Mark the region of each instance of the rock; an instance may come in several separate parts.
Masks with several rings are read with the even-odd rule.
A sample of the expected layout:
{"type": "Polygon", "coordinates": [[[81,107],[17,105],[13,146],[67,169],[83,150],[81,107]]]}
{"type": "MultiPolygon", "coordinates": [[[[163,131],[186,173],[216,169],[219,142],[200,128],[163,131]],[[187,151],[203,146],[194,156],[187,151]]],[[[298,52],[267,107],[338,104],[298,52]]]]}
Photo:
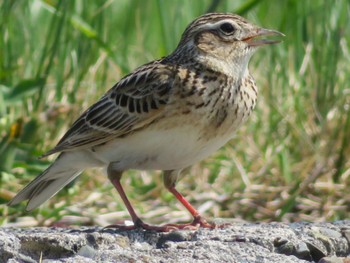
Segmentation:
{"type": "Polygon", "coordinates": [[[318,263],[350,263],[350,257],[346,258],[342,257],[331,256],[333,257],[325,257],[321,259],[318,263]]]}
{"type": "Polygon", "coordinates": [[[350,262],[350,245],[349,241],[350,221],[339,221],[332,223],[293,223],[289,224],[279,223],[234,223],[226,227],[212,230],[206,229],[201,229],[194,231],[176,231],[168,233],[159,233],[151,231],[138,230],[126,231],[96,227],[82,227],[77,229],[61,228],[0,228],[0,262],[123,262],[259,262],[350,262]]]}

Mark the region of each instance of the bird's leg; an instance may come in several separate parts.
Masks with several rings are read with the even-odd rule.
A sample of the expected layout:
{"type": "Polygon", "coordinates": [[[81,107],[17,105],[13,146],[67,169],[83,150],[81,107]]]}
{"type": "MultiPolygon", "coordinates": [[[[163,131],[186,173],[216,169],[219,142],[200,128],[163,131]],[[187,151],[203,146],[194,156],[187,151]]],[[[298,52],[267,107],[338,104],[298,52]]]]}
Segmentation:
{"type": "Polygon", "coordinates": [[[178,192],[175,187],[179,174],[179,171],[171,170],[167,171],[164,171],[164,173],[163,178],[165,187],[176,197],[176,199],[180,201],[186,209],[190,212],[194,219],[192,223],[186,224],[171,224],[165,225],[170,227],[172,227],[171,226],[182,229],[186,228],[187,229],[197,229],[198,227],[211,228],[215,228],[216,226],[215,224],[211,224],[207,222],[191,204],[185,199],[183,195],[178,192]]]}
{"type": "Polygon", "coordinates": [[[114,170],[112,165],[109,165],[108,169],[107,170],[109,180],[110,180],[118,192],[124,203],[131,217],[134,224],[130,226],[117,224],[107,226],[107,228],[115,228],[123,230],[130,230],[134,229],[141,228],[148,230],[153,230],[163,232],[167,232],[176,229],[175,227],[168,225],[170,226],[155,226],[144,223],[137,215],[125,193],[120,181],[122,176],[122,171],[118,171],[114,170]]]}
{"type": "Polygon", "coordinates": [[[141,220],[137,215],[126,195],[120,181],[122,176],[122,172],[118,171],[112,170],[111,165],[110,165],[107,170],[109,179],[112,183],[118,192],[124,203],[131,217],[134,224],[133,226],[119,225],[111,225],[107,227],[113,227],[123,229],[132,229],[136,227],[137,222],[141,221],[141,220]]]}

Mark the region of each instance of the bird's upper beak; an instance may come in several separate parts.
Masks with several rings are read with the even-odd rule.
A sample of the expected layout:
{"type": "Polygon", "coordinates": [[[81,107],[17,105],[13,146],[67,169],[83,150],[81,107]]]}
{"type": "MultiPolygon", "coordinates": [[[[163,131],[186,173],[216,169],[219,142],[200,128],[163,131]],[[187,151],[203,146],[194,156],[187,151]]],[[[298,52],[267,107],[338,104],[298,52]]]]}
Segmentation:
{"type": "Polygon", "coordinates": [[[241,40],[245,42],[250,46],[260,46],[265,45],[278,43],[282,41],[283,40],[277,39],[266,39],[261,37],[270,36],[286,36],[282,33],[274,30],[272,30],[261,28],[260,28],[248,36],[241,40]]]}

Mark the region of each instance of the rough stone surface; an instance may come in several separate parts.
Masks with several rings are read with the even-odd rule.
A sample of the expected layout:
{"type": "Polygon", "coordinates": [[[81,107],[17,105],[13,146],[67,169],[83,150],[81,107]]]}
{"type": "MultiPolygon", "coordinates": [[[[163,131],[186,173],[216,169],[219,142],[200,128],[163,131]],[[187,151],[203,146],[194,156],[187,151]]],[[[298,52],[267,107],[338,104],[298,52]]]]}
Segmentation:
{"type": "Polygon", "coordinates": [[[294,223],[290,224],[276,223],[236,223],[221,229],[200,229],[196,231],[176,231],[168,233],[159,233],[141,230],[123,231],[112,229],[105,229],[98,227],[82,227],[78,229],[60,228],[0,228],[0,262],[69,262],[199,262],[336,262],[350,262],[350,221],[339,221],[332,223],[294,223]]]}

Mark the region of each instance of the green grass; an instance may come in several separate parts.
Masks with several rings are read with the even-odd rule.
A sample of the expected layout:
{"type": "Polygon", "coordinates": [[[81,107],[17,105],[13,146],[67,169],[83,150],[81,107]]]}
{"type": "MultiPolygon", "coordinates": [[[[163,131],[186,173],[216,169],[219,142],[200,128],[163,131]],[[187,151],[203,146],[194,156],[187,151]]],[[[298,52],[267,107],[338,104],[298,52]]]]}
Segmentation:
{"type": "MultiPolygon", "coordinates": [[[[255,221],[322,221],[348,218],[350,210],[350,36],[350,6],[346,0],[330,1],[267,0],[233,1],[163,1],[126,1],[42,1],[38,0],[18,1],[3,0],[0,4],[0,211],[0,225],[15,223],[19,225],[84,224],[97,224],[106,225],[128,217],[124,206],[104,174],[98,170],[88,170],[80,178],[38,209],[30,213],[24,212],[25,204],[10,208],[5,205],[21,188],[45,168],[53,159],[38,161],[37,157],[55,145],[69,126],[81,113],[124,75],[143,63],[166,55],[174,49],[186,25],[196,17],[208,11],[239,13],[259,25],[281,31],[287,36],[282,44],[263,48],[253,57],[249,67],[259,87],[260,97],[255,113],[230,143],[205,161],[195,164],[179,184],[178,189],[208,217],[232,217],[255,221]]],[[[126,191],[136,209],[146,220],[154,223],[189,220],[189,215],[163,187],[159,172],[130,171],[123,179],[126,191]]]]}

